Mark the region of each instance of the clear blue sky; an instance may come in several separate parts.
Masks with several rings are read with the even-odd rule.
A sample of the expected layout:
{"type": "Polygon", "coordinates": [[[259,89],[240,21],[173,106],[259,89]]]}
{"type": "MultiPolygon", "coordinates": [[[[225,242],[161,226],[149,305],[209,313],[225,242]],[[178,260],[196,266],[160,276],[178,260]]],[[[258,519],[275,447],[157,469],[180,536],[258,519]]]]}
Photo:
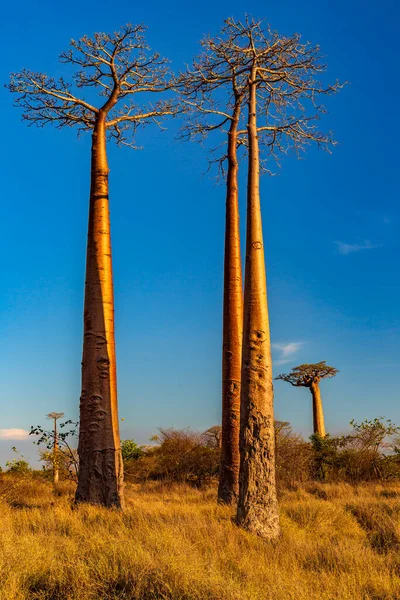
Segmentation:
{"type": "MultiPolygon", "coordinates": [[[[207,32],[216,33],[227,16],[241,18],[246,10],[284,33],[300,32],[309,41],[320,44],[328,60],[330,79],[349,80],[350,86],[329,101],[325,126],[334,130],[339,144],[330,155],[312,149],[302,161],[286,158],[278,177],[262,179],[262,197],[275,375],[301,362],[326,361],[341,370],[339,376],[322,384],[328,430],[342,431],[352,417],[359,420],[384,414],[400,424],[398,374],[400,370],[399,187],[398,46],[399,6],[397,0],[365,1],[289,0],[278,3],[226,1],[197,3],[151,0],[139,4],[121,0],[113,7],[102,0],[60,4],[41,0],[37,5],[24,0],[3,5],[1,31],[3,53],[0,81],[7,82],[9,72],[27,68],[57,75],[63,72],[56,59],[72,37],[117,29],[126,22],[146,22],[150,46],[171,59],[177,71],[198,51],[198,40],[207,32]]],[[[215,185],[211,175],[203,177],[207,159],[202,148],[173,141],[178,125],[174,121],[165,133],[148,128],[137,137],[144,150],[109,148],[120,412],[123,436],[145,442],[158,426],[207,428],[220,420],[220,369],[224,188],[215,185]]],[[[43,423],[45,413],[55,410],[77,418],[80,383],[83,289],[89,179],[90,137],[76,138],[74,132],[25,127],[8,91],[1,90],[2,123],[2,212],[0,306],[0,430],[0,465],[9,455],[8,448],[15,444],[30,456],[35,454],[31,442],[10,439],[9,429],[29,429],[31,424],[43,423]]],[[[311,404],[307,392],[276,382],[276,415],[307,435],[311,433],[311,404]]],[[[242,225],[244,229],[244,172],[241,176],[242,225]]]]}

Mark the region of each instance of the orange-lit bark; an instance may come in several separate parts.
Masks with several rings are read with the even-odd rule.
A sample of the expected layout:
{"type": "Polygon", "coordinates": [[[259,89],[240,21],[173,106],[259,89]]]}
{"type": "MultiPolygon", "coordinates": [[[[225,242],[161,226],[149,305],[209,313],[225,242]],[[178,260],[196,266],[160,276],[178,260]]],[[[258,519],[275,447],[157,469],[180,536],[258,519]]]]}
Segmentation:
{"type": "Polygon", "coordinates": [[[319,387],[319,381],[317,378],[310,386],[310,390],[312,395],[313,411],[313,422],[314,434],[318,434],[322,437],[325,437],[326,433],[325,429],[324,418],[321,395],[319,387]]]}
{"type": "Polygon", "coordinates": [[[123,506],[123,467],[118,424],[115,345],[114,336],[114,305],[108,191],[108,166],[106,152],[106,141],[105,112],[99,111],[92,136],[91,184],[87,249],[84,320],[84,334],[82,368],[82,390],[80,404],[80,427],[78,452],[80,460],[78,486],[75,499],[77,503],[86,502],[119,507],[123,506]]]}
{"type": "Polygon", "coordinates": [[[238,500],[240,456],[239,449],[240,407],[241,355],[243,312],[239,217],[238,191],[237,129],[240,112],[240,105],[235,110],[228,135],[228,163],[225,234],[224,282],[223,321],[222,378],[222,437],[220,478],[218,492],[218,498],[219,502],[230,504],[238,500]]]}
{"type": "Polygon", "coordinates": [[[280,532],[275,479],[275,453],[272,368],[264,251],[261,216],[259,185],[259,153],[256,114],[256,76],[253,71],[249,84],[249,107],[248,126],[249,155],[248,172],[246,254],[245,276],[241,406],[240,449],[241,459],[237,521],[242,527],[269,540],[277,537],[280,532]]]}

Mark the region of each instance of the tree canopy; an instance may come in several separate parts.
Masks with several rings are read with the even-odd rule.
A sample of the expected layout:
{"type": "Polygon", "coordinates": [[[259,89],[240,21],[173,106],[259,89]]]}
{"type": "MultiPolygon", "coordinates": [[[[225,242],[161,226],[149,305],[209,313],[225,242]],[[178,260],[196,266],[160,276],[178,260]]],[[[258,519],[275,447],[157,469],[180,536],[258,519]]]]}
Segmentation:
{"type": "Polygon", "coordinates": [[[313,383],[317,383],[322,379],[334,377],[339,371],[335,368],[326,364],[326,361],[322,361],[314,364],[303,364],[292,368],[289,374],[281,374],[274,379],[278,380],[282,380],[287,382],[294,386],[310,387],[313,383]]]}
{"type": "MultiPolygon", "coordinates": [[[[184,102],[187,107],[187,117],[183,129],[183,137],[201,141],[211,132],[217,129],[227,132],[227,127],[235,116],[235,108],[248,101],[250,80],[254,77],[257,87],[257,103],[259,122],[257,129],[265,160],[272,157],[278,164],[281,157],[291,150],[301,154],[309,144],[314,143],[326,149],[334,142],[332,134],[319,131],[317,124],[319,117],[327,111],[319,98],[333,94],[344,86],[337,81],[332,84],[324,84],[321,75],[326,69],[320,48],[302,40],[300,35],[283,36],[260,21],[247,17],[244,22],[230,18],[225,20],[220,34],[213,38],[207,35],[201,42],[203,51],[179,78],[179,85],[184,102]]],[[[247,133],[245,117],[241,114],[237,145],[247,145],[247,133]]],[[[210,162],[216,162],[222,166],[227,154],[216,146],[210,162]]],[[[269,170],[262,164],[263,170],[269,170]]]]}
{"type": "Polygon", "coordinates": [[[69,50],[61,53],[59,62],[72,65],[76,69],[72,76],[72,82],[68,82],[62,77],[56,79],[45,74],[24,69],[18,73],[12,73],[8,89],[18,95],[15,104],[23,109],[23,119],[31,125],[42,127],[50,123],[59,128],[77,126],[79,131],[91,131],[100,112],[107,116],[106,125],[108,136],[120,144],[134,146],[134,135],[138,126],[147,124],[153,121],[160,125],[160,119],[175,112],[173,100],[167,98],[152,102],[155,93],[164,92],[171,88],[172,80],[167,60],[156,53],[152,53],[144,37],[146,27],[141,24],[133,26],[129,24],[113,34],[95,33],[92,37],[84,36],[78,40],[71,40],[69,50]],[[137,98],[138,93],[145,93],[145,102],[139,104],[137,98]],[[85,89],[90,101],[81,94],[85,89]]]}

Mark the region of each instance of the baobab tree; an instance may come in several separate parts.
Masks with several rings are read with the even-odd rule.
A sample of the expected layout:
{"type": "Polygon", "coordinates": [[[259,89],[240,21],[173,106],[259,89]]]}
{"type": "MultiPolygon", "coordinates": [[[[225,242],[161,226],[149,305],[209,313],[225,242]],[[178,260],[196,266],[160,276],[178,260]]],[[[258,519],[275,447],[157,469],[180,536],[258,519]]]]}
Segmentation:
{"type": "Polygon", "coordinates": [[[39,437],[33,443],[39,446],[45,445],[45,449],[41,450],[42,459],[50,463],[54,466],[55,461],[58,469],[61,465],[65,469],[77,480],[78,476],[79,468],[77,453],[73,446],[69,443],[68,438],[76,439],[77,434],[78,423],[71,420],[64,421],[57,426],[56,422],[64,413],[51,413],[46,417],[55,421],[52,429],[48,430],[40,425],[32,426],[29,435],[34,435],[39,437]],[[56,453],[56,461],[53,460],[56,453]]]}
{"type": "Polygon", "coordinates": [[[59,447],[57,431],[57,420],[63,417],[64,413],[53,412],[46,415],[49,420],[50,418],[53,422],[53,458],[52,456],[53,462],[53,483],[57,484],[59,480],[59,474],[58,453],[59,447]]]}
{"type": "Polygon", "coordinates": [[[222,374],[222,420],[221,463],[218,493],[219,502],[230,504],[237,501],[239,486],[239,468],[240,462],[239,445],[242,329],[243,321],[243,300],[238,195],[238,148],[241,144],[238,134],[239,123],[247,89],[246,76],[243,72],[241,58],[232,49],[235,37],[229,26],[225,26],[218,37],[206,36],[201,42],[203,51],[179,78],[179,87],[186,110],[186,120],[182,130],[182,137],[196,141],[203,141],[211,132],[219,133],[220,142],[211,154],[210,165],[216,162],[226,183],[223,313],[222,374]]]}
{"type": "Polygon", "coordinates": [[[175,112],[172,100],[167,98],[154,102],[148,100],[169,89],[171,85],[167,61],[155,53],[151,53],[144,36],[144,25],[128,25],[113,34],[99,33],[71,41],[69,50],[61,54],[60,61],[76,69],[71,82],[26,70],[11,75],[9,90],[17,95],[16,105],[23,109],[23,118],[30,125],[44,126],[50,124],[60,128],[75,126],[80,131],[91,132],[91,177],[85,289],[83,355],[82,364],[82,389],[80,403],[79,460],[80,464],[76,502],[86,502],[119,507],[123,505],[123,470],[118,421],[115,347],[114,332],[114,308],[108,186],[107,140],[113,140],[119,145],[135,146],[135,134],[138,128],[153,122],[160,124],[160,119],[175,112]],[[90,92],[90,101],[84,98],[80,91],[90,92]],[[98,106],[93,103],[95,92],[99,92],[98,106]],[[144,100],[140,103],[140,93],[144,100]]]}
{"type": "Polygon", "coordinates": [[[319,96],[333,93],[340,87],[338,83],[324,88],[316,76],[325,70],[319,48],[303,42],[298,34],[285,37],[249,17],[244,23],[229,18],[225,23],[225,35],[229,35],[232,60],[241,65],[240,76],[246,78],[247,124],[245,131],[238,131],[239,138],[245,134],[248,157],[246,253],[244,295],[244,314],[241,383],[240,467],[237,521],[242,527],[267,539],[275,539],[280,533],[276,495],[273,396],[273,383],[263,235],[262,228],[259,183],[261,167],[270,168],[259,161],[261,148],[263,161],[272,158],[276,160],[292,149],[299,153],[311,142],[327,148],[333,141],[331,136],[318,131],[314,122],[325,109],[317,102],[319,96]]]}
{"type": "Polygon", "coordinates": [[[325,437],[326,433],[324,419],[322,400],[319,386],[321,379],[332,378],[339,372],[336,368],[326,365],[326,360],[321,362],[312,364],[303,364],[295,367],[287,374],[281,374],[275,379],[285,381],[296,387],[304,387],[309,388],[312,396],[313,420],[313,426],[314,434],[318,434],[321,437],[325,437]]]}

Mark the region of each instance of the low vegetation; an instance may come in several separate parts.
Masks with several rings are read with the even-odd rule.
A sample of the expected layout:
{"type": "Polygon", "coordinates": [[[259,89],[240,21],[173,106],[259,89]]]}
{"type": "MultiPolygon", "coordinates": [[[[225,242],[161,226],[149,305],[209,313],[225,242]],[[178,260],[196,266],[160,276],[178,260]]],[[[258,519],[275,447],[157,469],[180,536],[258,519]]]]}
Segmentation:
{"type": "Polygon", "coordinates": [[[156,599],[187,600],[299,600],[312,598],[350,600],[400,600],[400,471],[399,428],[388,420],[378,418],[360,423],[352,422],[350,431],[342,436],[312,436],[308,442],[285,422],[276,422],[277,479],[282,533],[278,541],[268,543],[238,527],[235,521],[235,505],[217,504],[217,489],[221,447],[221,427],[215,426],[202,433],[189,430],[161,429],[150,446],[139,446],[132,440],[125,440],[122,445],[126,484],[126,508],[125,512],[92,505],[73,506],[77,472],[68,460],[60,466],[60,483],[52,485],[53,460],[50,451],[40,454],[45,467],[40,471],[32,470],[15,448],[16,457],[0,475],[0,508],[2,516],[0,535],[0,597],[9,600],[144,600],[156,599]]]}
{"type": "Polygon", "coordinates": [[[216,484],[200,489],[177,483],[149,482],[145,484],[127,484],[126,494],[127,508],[125,512],[86,505],[71,509],[75,484],[66,480],[54,488],[50,482],[36,478],[3,474],[0,485],[2,524],[0,532],[0,597],[9,600],[137,600],[163,599],[184,600],[308,600],[312,598],[350,600],[400,600],[400,483],[375,483],[355,485],[344,483],[312,483],[279,492],[282,535],[278,543],[267,543],[237,527],[234,522],[234,509],[216,504],[216,484]]]}
{"type": "MultiPolygon", "coordinates": [[[[399,428],[389,420],[378,418],[359,423],[351,421],[351,430],[344,435],[322,437],[315,433],[308,441],[293,430],[288,422],[275,421],[276,453],[276,472],[278,488],[282,489],[289,488],[312,481],[359,483],[366,482],[400,480],[400,451],[399,428]]],[[[218,475],[220,462],[220,427],[215,426],[203,433],[196,432],[189,430],[161,429],[152,446],[139,447],[131,440],[124,441],[122,446],[125,468],[125,476],[128,481],[136,483],[152,480],[183,482],[199,487],[212,480],[218,475]]]]}

